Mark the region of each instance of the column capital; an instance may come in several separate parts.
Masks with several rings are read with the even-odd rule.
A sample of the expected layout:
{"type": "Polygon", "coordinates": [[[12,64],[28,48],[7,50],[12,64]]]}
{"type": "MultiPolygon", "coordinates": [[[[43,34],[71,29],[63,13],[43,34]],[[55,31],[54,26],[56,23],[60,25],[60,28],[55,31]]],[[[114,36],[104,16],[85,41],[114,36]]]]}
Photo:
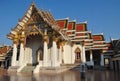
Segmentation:
{"type": "Polygon", "coordinates": [[[20,36],[20,41],[21,43],[25,43],[25,35],[23,31],[20,36]]]}
{"type": "Polygon", "coordinates": [[[17,35],[16,34],[13,38],[13,42],[14,44],[18,44],[19,36],[17,35]]]}
{"type": "Polygon", "coordinates": [[[62,41],[62,45],[63,47],[66,43],[66,41],[62,41]]]}
{"type": "Polygon", "coordinates": [[[57,42],[58,41],[58,37],[53,37],[53,41],[57,42]]]}
{"type": "Polygon", "coordinates": [[[71,47],[75,46],[74,45],[74,42],[71,42],[71,47]]]}
{"type": "Polygon", "coordinates": [[[45,35],[44,37],[44,41],[48,43],[49,42],[49,38],[48,35],[45,35]]]}

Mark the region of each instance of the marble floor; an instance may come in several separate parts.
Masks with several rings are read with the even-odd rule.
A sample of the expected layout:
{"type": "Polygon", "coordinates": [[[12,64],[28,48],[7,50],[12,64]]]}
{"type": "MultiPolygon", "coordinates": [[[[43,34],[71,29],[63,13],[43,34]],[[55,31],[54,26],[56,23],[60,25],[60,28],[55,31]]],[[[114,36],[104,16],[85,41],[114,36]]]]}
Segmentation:
{"type": "Polygon", "coordinates": [[[107,70],[100,70],[102,71],[98,70],[88,70],[85,75],[86,75],[85,78],[81,78],[81,74],[80,72],[75,70],[68,71],[61,73],[53,74],[47,73],[49,74],[42,74],[44,73],[40,74],[42,73],[38,74],[23,73],[19,74],[21,73],[7,73],[7,71],[5,70],[0,70],[0,81],[120,81],[120,71],[118,72],[107,70]]]}

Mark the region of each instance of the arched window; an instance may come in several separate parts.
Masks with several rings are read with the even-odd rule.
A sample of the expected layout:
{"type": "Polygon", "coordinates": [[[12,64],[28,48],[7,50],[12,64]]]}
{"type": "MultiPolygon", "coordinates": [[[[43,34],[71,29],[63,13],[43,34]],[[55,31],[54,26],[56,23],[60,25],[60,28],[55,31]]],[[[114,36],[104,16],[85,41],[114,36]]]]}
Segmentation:
{"type": "Polygon", "coordinates": [[[76,62],[80,62],[81,60],[81,54],[80,56],[81,52],[81,51],[79,47],[77,47],[75,51],[75,60],[76,62]]]}

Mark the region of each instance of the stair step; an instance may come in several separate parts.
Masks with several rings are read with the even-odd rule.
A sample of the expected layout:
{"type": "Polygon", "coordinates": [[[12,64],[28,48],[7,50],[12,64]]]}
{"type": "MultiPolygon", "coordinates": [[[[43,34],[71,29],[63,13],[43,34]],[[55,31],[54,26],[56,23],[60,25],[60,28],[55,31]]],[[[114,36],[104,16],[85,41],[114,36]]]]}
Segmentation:
{"type": "Polygon", "coordinates": [[[35,67],[36,66],[26,66],[20,71],[23,72],[33,72],[33,71],[35,67]]]}

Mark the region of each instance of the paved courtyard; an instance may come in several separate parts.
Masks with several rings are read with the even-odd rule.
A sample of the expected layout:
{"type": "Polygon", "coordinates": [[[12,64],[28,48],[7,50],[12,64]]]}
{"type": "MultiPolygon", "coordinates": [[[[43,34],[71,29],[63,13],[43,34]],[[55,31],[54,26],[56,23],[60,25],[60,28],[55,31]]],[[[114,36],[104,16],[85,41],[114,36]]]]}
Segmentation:
{"type": "Polygon", "coordinates": [[[80,75],[81,77],[81,75],[79,71],[71,70],[72,71],[67,71],[62,73],[56,74],[33,74],[27,73],[29,74],[25,73],[20,74],[16,73],[18,74],[14,73],[7,73],[7,71],[5,70],[0,70],[0,81],[120,81],[120,72],[111,71],[107,70],[101,70],[103,71],[97,70],[91,70],[87,71],[86,76],[86,78],[85,79],[81,79],[80,75]]]}

